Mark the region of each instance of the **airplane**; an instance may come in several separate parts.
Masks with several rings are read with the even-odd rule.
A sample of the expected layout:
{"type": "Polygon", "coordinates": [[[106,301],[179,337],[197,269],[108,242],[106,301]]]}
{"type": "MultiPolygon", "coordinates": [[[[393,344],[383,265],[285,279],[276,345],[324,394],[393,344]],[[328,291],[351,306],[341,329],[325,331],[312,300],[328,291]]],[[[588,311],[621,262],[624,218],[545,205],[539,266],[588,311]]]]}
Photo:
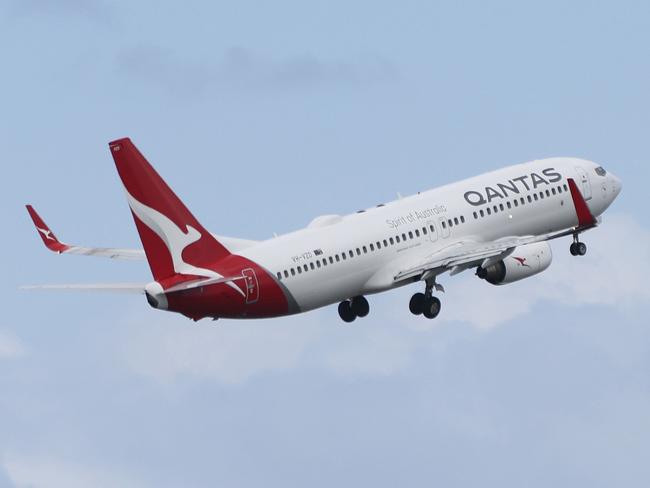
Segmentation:
{"type": "Polygon", "coordinates": [[[154,280],[146,284],[43,285],[39,288],[143,293],[152,308],[179,313],[195,321],[202,319],[248,319],[277,317],[300,313],[337,303],[339,318],[348,323],[368,315],[370,308],[367,296],[419,282],[425,289],[412,295],[408,305],[411,313],[431,320],[440,314],[441,304],[436,292],[445,291],[437,279],[446,272],[451,276],[473,269],[477,277],[493,285],[506,285],[535,275],[550,267],[552,256],[549,240],[572,235],[570,254],[583,257],[588,249],[578,236],[602,223],[602,215],[621,192],[621,180],[600,165],[584,159],[561,157],[542,159],[514,165],[346,215],[325,215],[314,218],[305,228],[261,241],[257,241],[214,235],[206,230],[164,181],[128,137],[109,142],[109,148],[119,174],[143,249],[92,248],[65,244],[59,240],[31,205],[26,207],[47,249],[60,254],[88,255],[118,259],[147,259],[154,280]]]}

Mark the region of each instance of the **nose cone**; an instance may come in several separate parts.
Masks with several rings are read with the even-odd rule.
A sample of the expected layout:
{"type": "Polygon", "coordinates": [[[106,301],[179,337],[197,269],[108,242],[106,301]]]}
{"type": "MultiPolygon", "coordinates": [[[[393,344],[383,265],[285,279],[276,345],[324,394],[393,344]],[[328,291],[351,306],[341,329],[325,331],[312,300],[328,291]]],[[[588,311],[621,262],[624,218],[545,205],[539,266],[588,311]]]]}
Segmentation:
{"type": "Polygon", "coordinates": [[[614,175],[610,173],[609,172],[610,184],[613,198],[611,199],[615,199],[620,193],[622,189],[622,183],[620,179],[614,175]]]}

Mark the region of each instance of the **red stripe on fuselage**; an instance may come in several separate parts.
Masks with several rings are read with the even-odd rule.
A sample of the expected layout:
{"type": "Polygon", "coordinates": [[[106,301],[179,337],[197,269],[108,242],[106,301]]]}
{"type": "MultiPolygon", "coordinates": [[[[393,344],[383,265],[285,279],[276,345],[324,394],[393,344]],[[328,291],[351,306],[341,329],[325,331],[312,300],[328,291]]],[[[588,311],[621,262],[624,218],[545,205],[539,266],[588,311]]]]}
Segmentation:
{"type": "Polygon", "coordinates": [[[579,227],[587,227],[592,226],[597,223],[575,182],[572,178],[568,178],[568,183],[578,219],[578,223],[579,227]]]}
{"type": "MultiPolygon", "coordinates": [[[[263,318],[287,315],[289,311],[289,303],[285,293],[274,277],[270,275],[267,271],[249,259],[236,255],[231,255],[206,267],[224,276],[242,276],[233,282],[242,292],[241,294],[227,283],[221,283],[193,289],[171,293],[167,294],[168,310],[174,311],[196,320],[208,317],[213,318],[263,318]],[[246,274],[250,280],[251,273],[245,270],[253,270],[257,283],[246,282],[246,274]],[[256,285],[256,289],[247,287],[256,285]]],[[[165,290],[185,279],[193,279],[197,277],[183,277],[177,276],[169,280],[160,282],[165,290]]]]}

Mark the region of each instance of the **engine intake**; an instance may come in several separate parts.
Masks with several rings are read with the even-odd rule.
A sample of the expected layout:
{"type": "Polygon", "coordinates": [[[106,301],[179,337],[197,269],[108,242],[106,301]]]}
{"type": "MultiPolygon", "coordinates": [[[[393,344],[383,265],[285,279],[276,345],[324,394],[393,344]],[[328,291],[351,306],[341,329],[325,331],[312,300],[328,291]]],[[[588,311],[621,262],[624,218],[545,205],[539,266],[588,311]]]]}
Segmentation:
{"type": "Polygon", "coordinates": [[[476,273],[478,277],[494,285],[501,285],[510,283],[524,279],[537,274],[547,269],[550,265],[552,261],[552,252],[550,246],[547,242],[540,242],[517,247],[509,256],[502,260],[485,268],[479,267],[476,273]]]}

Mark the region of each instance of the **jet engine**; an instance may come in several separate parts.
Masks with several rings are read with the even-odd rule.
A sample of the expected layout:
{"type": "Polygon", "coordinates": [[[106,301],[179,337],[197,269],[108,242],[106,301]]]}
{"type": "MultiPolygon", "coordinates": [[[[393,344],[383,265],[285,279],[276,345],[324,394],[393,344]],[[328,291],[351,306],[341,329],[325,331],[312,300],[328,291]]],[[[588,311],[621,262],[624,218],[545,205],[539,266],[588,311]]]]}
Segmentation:
{"type": "Polygon", "coordinates": [[[494,285],[501,285],[511,283],[537,274],[545,270],[550,266],[552,259],[552,252],[550,246],[547,242],[541,242],[516,247],[512,253],[502,260],[490,265],[485,268],[479,267],[476,273],[478,277],[494,285]]]}

